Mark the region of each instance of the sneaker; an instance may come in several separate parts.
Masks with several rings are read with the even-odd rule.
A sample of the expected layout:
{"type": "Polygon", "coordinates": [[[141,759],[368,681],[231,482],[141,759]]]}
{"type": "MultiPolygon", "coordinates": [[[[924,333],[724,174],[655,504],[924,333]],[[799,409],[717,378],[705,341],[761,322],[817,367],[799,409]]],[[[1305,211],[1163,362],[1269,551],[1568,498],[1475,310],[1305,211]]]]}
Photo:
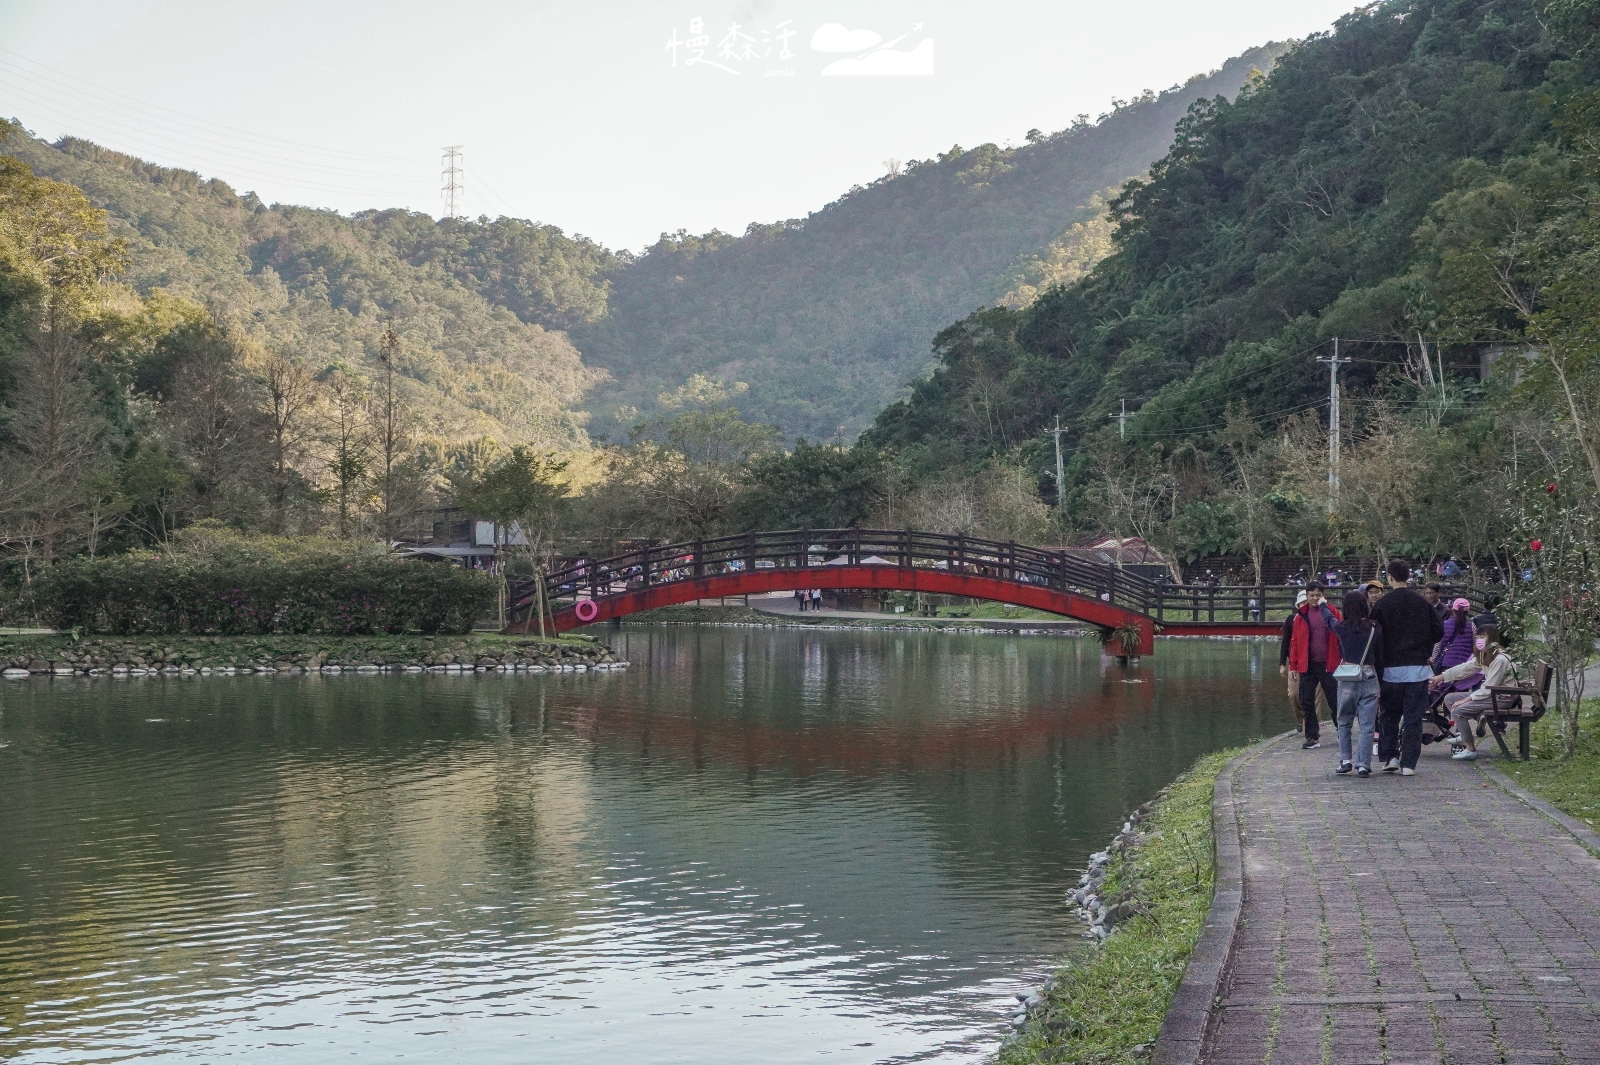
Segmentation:
{"type": "Polygon", "coordinates": [[[1356,772],[1358,777],[1364,779],[1369,778],[1371,774],[1370,767],[1363,765],[1357,768],[1356,772]]]}
{"type": "Polygon", "coordinates": [[[1351,772],[1353,768],[1353,763],[1346,761],[1341,761],[1335,772],[1339,774],[1347,774],[1351,772]]]}
{"type": "Polygon", "coordinates": [[[1404,777],[1415,776],[1415,769],[1407,767],[1400,769],[1400,775],[1404,777]]]}
{"type": "Polygon", "coordinates": [[[1319,740],[1315,739],[1310,739],[1301,745],[1301,749],[1306,750],[1318,749],[1321,745],[1319,740]]]}
{"type": "Polygon", "coordinates": [[[1400,767],[1398,757],[1389,759],[1384,765],[1382,770],[1387,773],[1392,773],[1397,771],[1400,767]]]}
{"type": "Polygon", "coordinates": [[[1452,756],[1452,760],[1463,761],[1470,761],[1478,759],[1478,751],[1464,748],[1455,752],[1452,756]]]}

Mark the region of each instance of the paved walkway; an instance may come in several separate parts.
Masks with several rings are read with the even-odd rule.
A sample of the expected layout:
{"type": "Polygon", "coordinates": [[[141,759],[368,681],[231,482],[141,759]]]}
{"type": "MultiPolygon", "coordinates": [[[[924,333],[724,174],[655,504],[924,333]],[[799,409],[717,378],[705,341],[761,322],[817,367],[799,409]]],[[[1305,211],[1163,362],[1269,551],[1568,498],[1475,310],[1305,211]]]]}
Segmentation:
{"type": "Polygon", "coordinates": [[[1426,746],[1415,778],[1378,773],[1368,780],[1334,775],[1337,747],[1304,752],[1285,737],[1240,766],[1233,779],[1234,806],[1242,834],[1243,900],[1241,919],[1200,1056],[1207,1065],[1416,1063],[1600,1063],[1600,862],[1567,830],[1514,797],[1470,763],[1450,762],[1447,747],[1426,746]]]}

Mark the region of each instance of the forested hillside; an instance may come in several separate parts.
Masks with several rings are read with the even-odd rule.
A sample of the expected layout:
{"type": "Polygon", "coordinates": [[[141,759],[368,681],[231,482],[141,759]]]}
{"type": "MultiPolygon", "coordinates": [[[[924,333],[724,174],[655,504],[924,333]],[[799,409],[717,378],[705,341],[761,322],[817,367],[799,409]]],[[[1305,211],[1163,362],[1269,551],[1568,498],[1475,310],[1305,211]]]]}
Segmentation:
{"type": "Polygon", "coordinates": [[[1269,423],[1314,406],[1327,396],[1327,372],[1314,361],[1338,335],[1358,361],[1344,372],[1350,390],[1422,404],[1449,362],[1476,366],[1482,341],[1512,338],[1515,316],[1457,278],[1469,248],[1494,248],[1535,215],[1535,202],[1572,192],[1571,162],[1554,157],[1556,100],[1594,82],[1593,58],[1546,31],[1542,3],[1397,0],[1364,9],[1288,52],[1268,78],[1234,101],[1202,101],[1182,120],[1175,144],[1147,178],[1113,201],[1114,251],[1079,283],[1051,291],[1025,310],[992,309],[969,316],[938,335],[939,370],[906,401],[883,411],[864,439],[899,451],[923,471],[974,467],[997,453],[1020,452],[1042,480],[1052,461],[1042,430],[1061,414],[1080,487],[1099,475],[1095,444],[1115,432],[1108,416],[1127,400],[1129,439],[1167,453],[1183,442],[1214,449],[1230,403],[1269,423]],[[1524,215],[1494,198],[1524,199],[1524,215]]]}
{"type": "Polygon", "coordinates": [[[1102,208],[1095,194],[1147,169],[1171,144],[1174,125],[1195,99],[1235,94],[1254,69],[1269,70],[1282,45],[1251,50],[1210,75],[1119,106],[1095,125],[1084,115],[1074,127],[1048,136],[1036,132],[1020,147],[953,148],[934,159],[914,161],[804,218],[749,226],[744,235],[671,233],[614,275],[609,315],[573,329],[587,363],[609,370],[614,380],[595,396],[596,429],[615,435],[694,374],[751,386],[740,407],[750,417],[778,424],[787,435],[821,439],[851,438],[928,365],[931,336],[953,318],[1047,276],[1052,254],[1064,264],[1084,247],[1073,226],[1092,221],[1102,208]],[[1065,237],[1073,252],[1046,249],[1065,237]]]}
{"type": "Polygon", "coordinates": [[[533,441],[559,447],[583,445],[584,397],[601,375],[585,366],[563,329],[604,314],[610,254],[593,243],[566,238],[557,228],[507,218],[492,222],[442,221],[400,210],[370,211],[348,218],[329,211],[264,203],[217,180],[203,180],[191,172],[164,168],[69,137],[53,145],[20,136],[4,148],[42,177],[76,186],[108,216],[109,231],[129,252],[121,279],[139,294],[157,290],[205,305],[214,316],[279,351],[322,368],[342,362],[361,372],[375,368],[381,324],[392,316],[400,342],[397,364],[405,397],[430,434],[454,441],[486,434],[508,442],[533,441]]]}

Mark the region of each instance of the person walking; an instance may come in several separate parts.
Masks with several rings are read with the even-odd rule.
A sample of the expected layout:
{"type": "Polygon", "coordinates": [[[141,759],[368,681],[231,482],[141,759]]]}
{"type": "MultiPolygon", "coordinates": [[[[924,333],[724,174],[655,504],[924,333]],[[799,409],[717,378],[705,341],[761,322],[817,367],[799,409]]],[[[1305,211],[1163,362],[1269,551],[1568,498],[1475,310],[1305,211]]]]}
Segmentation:
{"type": "Polygon", "coordinates": [[[1291,635],[1287,667],[1299,675],[1298,693],[1300,709],[1304,717],[1304,741],[1301,748],[1308,750],[1320,747],[1320,724],[1316,701],[1317,693],[1320,687],[1331,709],[1337,705],[1337,686],[1330,672],[1340,664],[1340,643],[1332,628],[1341,619],[1340,614],[1325,601],[1323,584],[1314,581],[1306,590],[1306,601],[1298,607],[1291,621],[1291,635]]]}
{"type": "Polygon", "coordinates": [[[1296,732],[1304,732],[1304,715],[1300,706],[1298,691],[1298,674],[1290,671],[1288,665],[1297,611],[1307,601],[1307,593],[1303,590],[1297,593],[1294,607],[1282,623],[1280,635],[1280,675],[1287,678],[1287,697],[1292,707],[1296,722],[1296,732]]]}
{"type": "Polygon", "coordinates": [[[1333,627],[1339,640],[1342,662],[1333,672],[1338,684],[1336,726],[1340,753],[1339,774],[1347,774],[1354,770],[1360,778],[1369,778],[1373,743],[1372,739],[1379,695],[1379,627],[1370,619],[1368,599],[1363,589],[1346,593],[1342,601],[1344,618],[1333,627]]]}
{"type": "Polygon", "coordinates": [[[1410,568],[1406,562],[1392,560],[1386,568],[1390,589],[1371,610],[1371,618],[1382,630],[1380,658],[1384,665],[1380,675],[1379,756],[1385,772],[1398,772],[1403,776],[1414,776],[1421,749],[1421,724],[1428,700],[1428,683],[1434,675],[1429,663],[1434,648],[1443,637],[1443,623],[1424,597],[1409,586],[1410,568]]]}

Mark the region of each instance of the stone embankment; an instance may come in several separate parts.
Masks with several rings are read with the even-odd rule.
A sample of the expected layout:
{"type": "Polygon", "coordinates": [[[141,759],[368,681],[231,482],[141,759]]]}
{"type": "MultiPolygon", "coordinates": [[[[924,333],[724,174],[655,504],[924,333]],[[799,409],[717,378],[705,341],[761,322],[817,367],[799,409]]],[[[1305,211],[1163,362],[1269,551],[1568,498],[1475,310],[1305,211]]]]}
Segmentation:
{"type": "Polygon", "coordinates": [[[457,673],[480,672],[525,673],[567,673],[616,670],[627,667],[607,646],[591,639],[546,640],[464,636],[455,638],[391,637],[324,639],[305,637],[120,639],[55,637],[0,641],[0,669],[6,677],[97,675],[304,673],[457,673]]]}
{"type": "MultiPolygon", "coordinates": [[[[1126,889],[1109,898],[1101,896],[1114,858],[1140,843],[1140,825],[1150,814],[1153,803],[1145,803],[1132,813],[1105,850],[1092,854],[1077,887],[1068,893],[1065,901],[1079,920],[1090,925],[1082,936],[1101,943],[1114,933],[1118,924],[1146,910],[1139,905],[1133,889],[1126,889]]],[[[1035,990],[1017,995],[1018,1006],[1009,1018],[1011,1027],[1020,1029],[1029,1021],[1030,1015],[1044,1007],[1058,983],[1057,976],[1051,975],[1035,990]]],[[[1164,797],[1171,788],[1163,788],[1156,798],[1164,797]]]]}

